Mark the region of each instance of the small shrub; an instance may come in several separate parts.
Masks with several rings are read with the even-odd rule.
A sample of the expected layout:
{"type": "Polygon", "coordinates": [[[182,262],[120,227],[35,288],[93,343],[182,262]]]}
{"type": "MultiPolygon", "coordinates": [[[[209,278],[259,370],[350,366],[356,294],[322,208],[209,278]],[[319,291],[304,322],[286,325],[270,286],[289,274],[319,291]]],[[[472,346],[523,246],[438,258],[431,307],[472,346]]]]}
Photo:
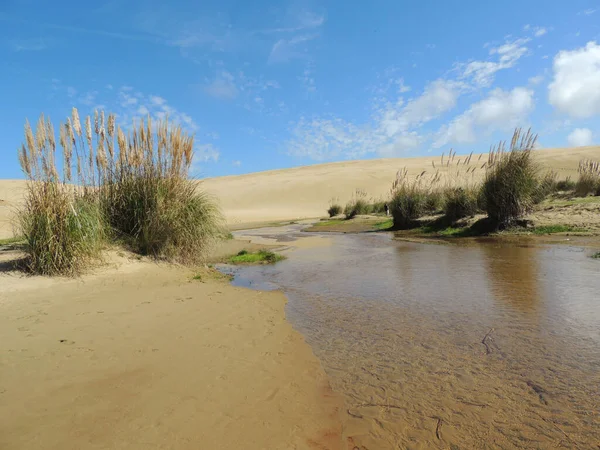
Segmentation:
{"type": "Polygon", "coordinates": [[[582,197],[592,195],[596,196],[600,195],[600,162],[588,160],[584,160],[580,162],[578,170],[579,174],[579,178],[575,186],[575,195],[582,197]]]}
{"type": "Polygon", "coordinates": [[[540,203],[553,193],[557,192],[557,174],[553,171],[549,171],[539,180],[537,188],[535,194],[534,192],[533,200],[536,204],[540,203]]]}
{"type": "Polygon", "coordinates": [[[351,219],[358,215],[363,215],[371,213],[371,205],[367,202],[366,197],[366,192],[361,190],[357,189],[353,198],[351,201],[349,201],[344,209],[344,214],[347,219],[351,219]]]}
{"type": "Polygon", "coordinates": [[[244,249],[240,251],[237,254],[237,256],[241,256],[246,255],[249,253],[247,250],[244,249]]]}
{"type": "Polygon", "coordinates": [[[341,214],[343,209],[342,209],[341,205],[337,204],[332,204],[327,211],[330,218],[338,215],[341,214]]]}
{"type": "Polygon", "coordinates": [[[347,204],[344,210],[344,214],[346,217],[346,219],[351,219],[358,215],[363,215],[371,213],[371,208],[369,204],[366,200],[362,199],[357,199],[352,201],[347,204]]]}
{"type": "Polygon", "coordinates": [[[479,210],[478,204],[479,202],[479,189],[472,187],[456,187],[446,189],[444,193],[445,198],[444,203],[444,213],[448,220],[452,222],[462,218],[475,215],[479,210]]]}
{"type": "Polygon", "coordinates": [[[428,212],[434,213],[439,211],[444,208],[444,192],[440,189],[432,189],[427,195],[426,201],[426,205],[425,207],[428,212]]]}
{"type": "Polygon", "coordinates": [[[570,177],[565,178],[567,179],[562,180],[558,180],[555,185],[556,191],[571,191],[575,189],[576,183],[572,181],[570,177]]]}
{"type": "Polygon", "coordinates": [[[503,142],[489,154],[489,166],[485,176],[482,190],[488,215],[497,225],[506,226],[531,210],[537,199],[539,181],[538,176],[539,170],[532,153],[537,137],[529,131],[522,135],[521,130],[517,128],[514,132],[509,152],[505,152],[503,142]]]}
{"type": "Polygon", "coordinates": [[[591,257],[595,259],[600,259],[600,252],[597,252],[593,254],[592,255],[591,257]]]}

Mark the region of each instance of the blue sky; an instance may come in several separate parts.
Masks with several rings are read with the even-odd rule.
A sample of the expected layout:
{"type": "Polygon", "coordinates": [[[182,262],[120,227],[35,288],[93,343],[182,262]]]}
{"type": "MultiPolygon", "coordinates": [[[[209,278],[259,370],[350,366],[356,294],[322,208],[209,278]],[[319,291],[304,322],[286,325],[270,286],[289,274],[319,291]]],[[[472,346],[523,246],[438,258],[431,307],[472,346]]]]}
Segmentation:
{"type": "Polygon", "coordinates": [[[336,0],[232,1],[135,1],[115,0],[77,1],[1,0],[0,5],[0,159],[0,178],[21,178],[15,151],[22,141],[24,119],[35,122],[42,111],[58,125],[75,105],[83,116],[98,107],[117,114],[122,126],[129,126],[134,118],[150,114],[155,118],[166,114],[196,136],[196,170],[203,176],[228,175],[337,160],[436,155],[453,148],[459,152],[484,151],[500,138],[508,138],[514,125],[533,126],[543,147],[600,144],[600,0],[483,2],[470,0],[433,0],[425,2],[336,0]]]}

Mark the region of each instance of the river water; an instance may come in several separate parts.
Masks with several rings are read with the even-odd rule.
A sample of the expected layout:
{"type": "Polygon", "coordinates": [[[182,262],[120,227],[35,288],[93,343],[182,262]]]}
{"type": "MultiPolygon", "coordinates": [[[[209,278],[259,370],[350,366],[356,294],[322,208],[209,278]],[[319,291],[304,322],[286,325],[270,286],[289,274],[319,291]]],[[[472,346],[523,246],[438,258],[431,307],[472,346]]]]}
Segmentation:
{"type": "MultiPolygon", "coordinates": [[[[600,262],[589,257],[590,251],[567,245],[542,245],[530,239],[508,241],[485,239],[446,245],[396,241],[388,232],[349,235],[330,235],[331,245],[294,250],[288,259],[276,265],[237,268],[234,284],[262,289],[281,288],[288,297],[287,318],[305,337],[330,378],[333,389],[343,395],[348,409],[346,431],[355,449],[421,448],[470,449],[499,448],[600,448],[600,262]]],[[[306,236],[296,227],[257,230],[242,233],[283,242],[306,236]]]]}

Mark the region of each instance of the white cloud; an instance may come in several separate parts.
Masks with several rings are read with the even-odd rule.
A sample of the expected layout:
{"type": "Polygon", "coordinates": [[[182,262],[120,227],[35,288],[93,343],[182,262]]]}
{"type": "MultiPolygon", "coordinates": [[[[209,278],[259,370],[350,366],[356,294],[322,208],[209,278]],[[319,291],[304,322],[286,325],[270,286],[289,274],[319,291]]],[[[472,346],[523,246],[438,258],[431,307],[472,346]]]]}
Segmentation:
{"type": "Polygon", "coordinates": [[[293,59],[304,58],[307,54],[307,49],[301,46],[301,44],[308,42],[318,37],[318,34],[310,34],[308,35],[302,35],[293,37],[290,39],[280,39],[274,43],[268,58],[268,63],[282,63],[287,62],[293,59]]]}
{"type": "Polygon", "coordinates": [[[476,141],[479,131],[488,134],[498,130],[509,130],[525,121],[534,108],[533,91],[522,87],[518,87],[509,92],[498,88],[491,91],[488,97],[474,104],[466,111],[452,120],[450,124],[443,127],[438,131],[433,147],[438,148],[450,143],[472,143],[476,141]]]}
{"type": "Polygon", "coordinates": [[[585,118],[600,114],[600,45],[590,41],[585,47],[570,51],[561,51],[555,56],[553,66],[554,77],[549,86],[549,103],[562,112],[577,118],[585,118]]]}
{"type": "Polygon", "coordinates": [[[436,118],[455,107],[457,99],[460,94],[460,85],[454,82],[440,79],[428,84],[421,95],[410,100],[404,106],[401,99],[395,103],[379,110],[379,130],[383,132],[387,137],[392,137],[398,134],[407,132],[409,128],[422,125],[436,118]]]}
{"type": "Polygon", "coordinates": [[[88,91],[79,98],[79,102],[87,106],[92,106],[96,101],[96,96],[98,95],[98,91],[88,91]]]}
{"type": "Polygon", "coordinates": [[[592,130],[585,128],[576,128],[569,134],[567,139],[570,146],[575,147],[588,146],[593,144],[593,139],[592,130]]]}
{"type": "Polygon", "coordinates": [[[72,98],[76,96],[77,92],[78,91],[74,88],[69,86],[68,88],[67,86],[67,94],[69,98],[72,98]]]}
{"type": "Polygon", "coordinates": [[[535,29],[534,34],[535,37],[540,37],[546,34],[547,33],[547,29],[543,27],[539,27],[535,29]]]}
{"type": "Polygon", "coordinates": [[[236,167],[240,167],[242,164],[243,163],[239,160],[236,160],[232,162],[232,165],[236,167]]]}
{"type": "Polygon", "coordinates": [[[577,14],[580,15],[585,15],[589,16],[593,14],[597,11],[597,9],[589,8],[577,14]]]}
{"type": "Polygon", "coordinates": [[[339,118],[317,118],[310,120],[303,118],[292,129],[292,137],[288,143],[287,150],[290,155],[309,158],[319,161],[330,160],[336,158],[352,159],[362,157],[369,153],[381,156],[400,156],[403,152],[419,147],[424,140],[418,131],[420,127],[455,107],[460,91],[460,83],[439,79],[427,85],[422,94],[405,103],[402,98],[384,104],[376,109],[369,123],[357,125],[339,118]]]}
{"type": "Polygon", "coordinates": [[[475,85],[485,87],[491,85],[497,72],[501,70],[508,69],[514,67],[520,58],[527,54],[528,50],[526,44],[531,40],[528,38],[521,38],[510,41],[507,41],[503,44],[497,47],[492,47],[489,51],[489,55],[498,57],[496,61],[473,61],[466,64],[458,65],[462,72],[462,78],[472,79],[475,85]]]}
{"type": "Polygon", "coordinates": [[[204,87],[204,91],[209,95],[216,98],[230,100],[234,98],[238,95],[238,89],[236,86],[234,78],[232,74],[226,71],[221,71],[215,78],[215,79],[204,87]]]}
{"type": "MultiPolygon", "coordinates": [[[[150,95],[149,98],[150,102],[155,105],[159,106],[165,104],[166,102],[167,101],[163,98],[159,96],[154,95],[150,95]]],[[[123,88],[123,90],[128,90],[125,88],[123,88]]]]}
{"type": "Polygon", "coordinates": [[[529,84],[535,86],[535,85],[539,85],[544,79],[545,78],[541,75],[537,75],[539,76],[534,76],[529,78],[529,84]]]}
{"type": "Polygon", "coordinates": [[[195,146],[194,157],[194,162],[207,162],[211,161],[214,162],[218,162],[220,155],[220,153],[216,147],[212,144],[208,143],[209,144],[203,144],[195,146]]]}
{"type": "Polygon", "coordinates": [[[302,75],[298,77],[307,92],[310,93],[316,92],[317,91],[314,75],[314,63],[309,62],[305,67],[302,75]]]}

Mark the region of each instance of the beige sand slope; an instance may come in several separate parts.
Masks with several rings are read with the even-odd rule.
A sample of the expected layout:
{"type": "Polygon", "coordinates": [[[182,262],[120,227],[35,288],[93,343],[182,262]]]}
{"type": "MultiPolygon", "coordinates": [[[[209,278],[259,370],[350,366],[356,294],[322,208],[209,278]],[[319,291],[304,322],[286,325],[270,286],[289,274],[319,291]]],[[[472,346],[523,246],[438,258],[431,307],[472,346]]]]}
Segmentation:
{"type": "MultiPolygon", "coordinates": [[[[409,175],[416,175],[425,170],[433,172],[432,160],[439,166],[440,156],[421,158],[383,159],[334,163],[279,170],[236,176],[208,179],[203,183],[206,189],[218,196],[230,224],[319,217],[325,214],[330,198],[338,197],[342,206],[349,200],[358,187],[375,198],[387,195],[398,170],[404,167],[408,169],[409,175]]],[[[540,150],[535,153],[544,167],[558,171],[561,176],[577,177],[577,167],[581,159],[600,159],[600,147],[584,147],[573,149],[558,149],[540,150]]],[[[475,155],[471,160],[476,161],[479,155],[475,155]]],[[[484,154],[482,161],[488,156],[484,154]]]]}
{"type": "MultiPolygon", "coordinates": [[[[433,172],[432,160],[439,166],[440,156],[418,158],[400,158],[342,162],[255,173],[246,175],[214,178],[205,180],[204,187],[218,197],[230,225],[322,216],[327,208],[329,200],[337,196],[342,204],[348,201],[357,188],[362,189],[375,198],[387,195],[398,170],[406,166],[410,175],[415,175],[425,170],[433,172]]],[[[576,179],[578,162],[582,159],[600,159],[600,147],[590,147],[555,149],[547,149],[536,151],[539,161],[544,167],[558,171],[561,176],[570,176],[576,179]]],[[[0,180],[0,238],[13,235],[9,220],[11,211],[18,203],[22,195],[23,181],[0,180]]],[[[473,161],[477,160],[478,155],[474,155],[473,161]]]]}

